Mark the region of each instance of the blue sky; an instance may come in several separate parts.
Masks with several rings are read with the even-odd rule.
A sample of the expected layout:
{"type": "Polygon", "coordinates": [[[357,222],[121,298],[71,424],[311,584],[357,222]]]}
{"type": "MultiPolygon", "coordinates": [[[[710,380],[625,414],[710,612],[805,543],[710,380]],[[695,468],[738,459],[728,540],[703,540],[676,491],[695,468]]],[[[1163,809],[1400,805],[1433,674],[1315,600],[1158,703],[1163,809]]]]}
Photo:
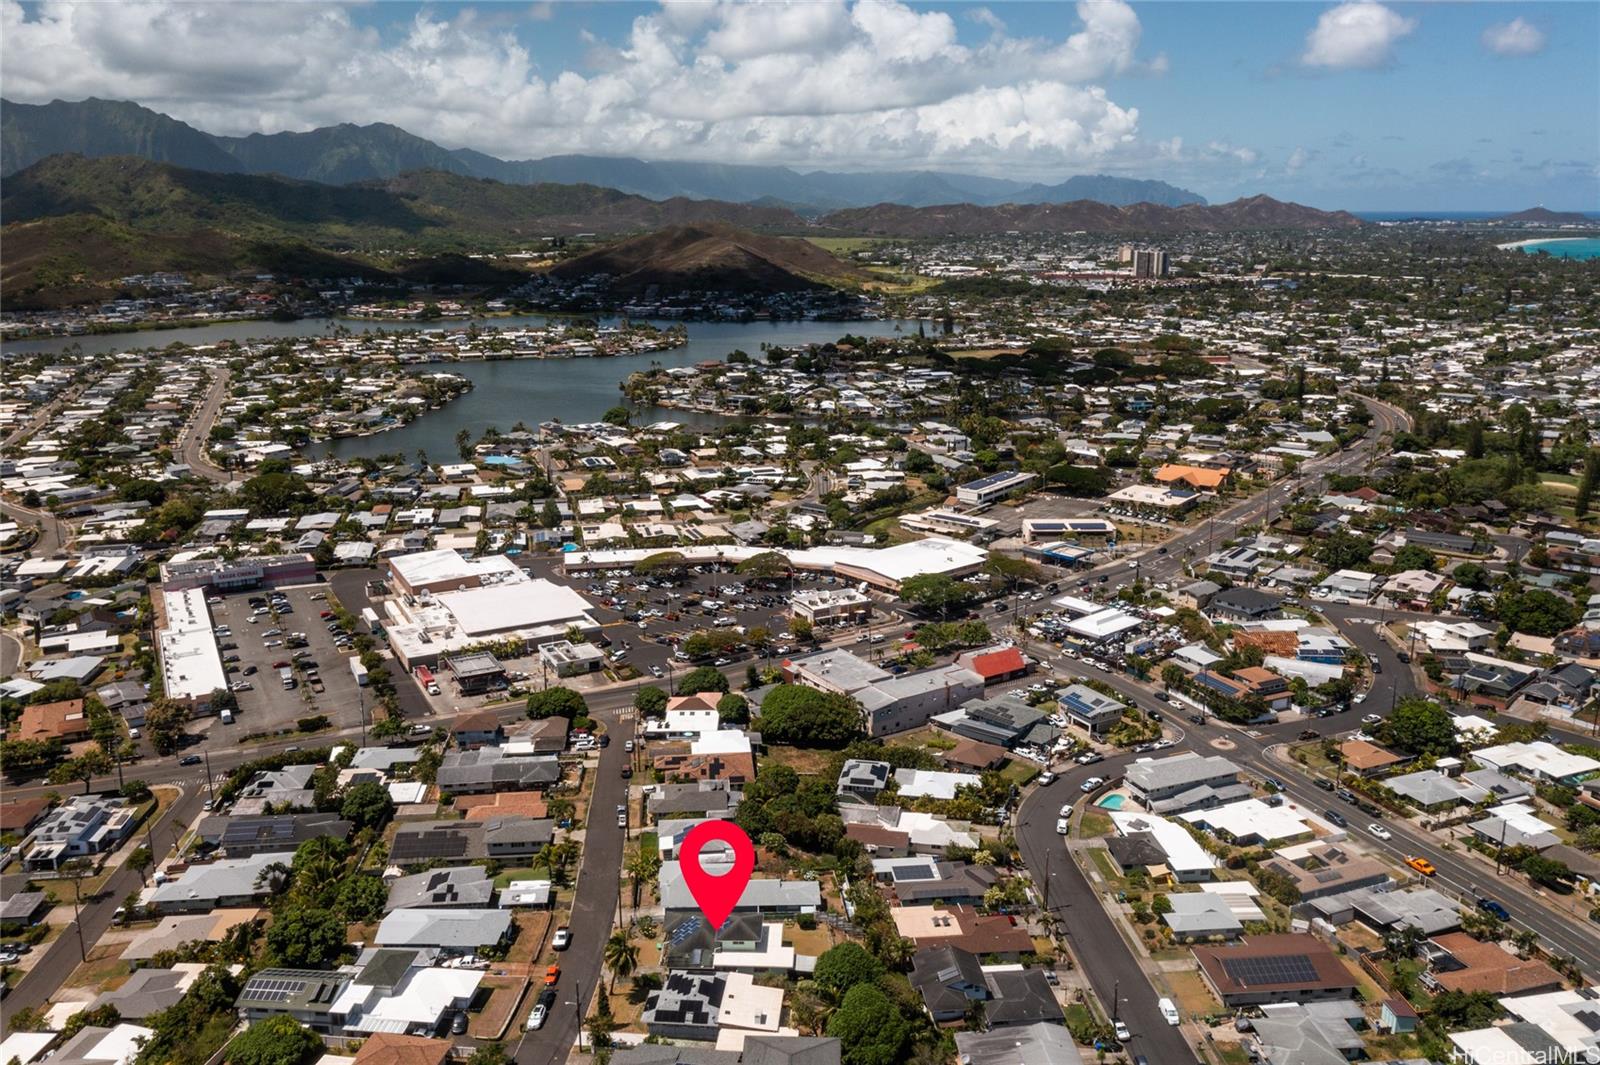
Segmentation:
{"type": "Polygon", "coordinates": [[[517,159],[572,152],[853,170],[928,168],[1055,182],[1082,172],[1160,178],[1220,201],[1258,192],[1328,208],[1442,210],[1600,207],[1600,4],[1476,4],[1347,2],[905,4],[878,0],[747,5],[711,3],[291,4],[28,4],[0,0],[0,87],[8,99],[31,101],[92,96],[132,99],[219,134],[308,128],[338,122],[388,121],[443,144],[517,159]]]}

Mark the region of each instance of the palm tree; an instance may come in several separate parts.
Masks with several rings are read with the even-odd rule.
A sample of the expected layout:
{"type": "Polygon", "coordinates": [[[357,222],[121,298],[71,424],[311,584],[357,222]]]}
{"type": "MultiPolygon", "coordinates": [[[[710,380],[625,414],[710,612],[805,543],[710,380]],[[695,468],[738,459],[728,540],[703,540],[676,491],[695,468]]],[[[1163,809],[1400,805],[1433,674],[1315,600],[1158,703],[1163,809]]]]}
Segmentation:
{"type": "Polygon", "coordinates": [[[1519,955],[1525,958],[1530,955],[1539,942],[1538,934],[1531,930],[1523,929],[1515,932],[1511,937],[1513,944],[1519,955]]]}
{"type": "Polygon", "coordinates": [[[639,905],[642,885],[651,882],[656,876],[659,870],[660,862],[659,856],[647,853],[641,848],[630,853],[626,859],[624,868],[631,881],[632,897],[632,904],[635,908],[639,905]]]}
{"type": "Polygon", "coordinates": [[[603,963],[612,970],[612,979],[608,994],[614,992],[615,980],[620,976],[629,976],[635,971],[639,958],[639,948],[630,939],[626,930],[618,929],[607,939],[603,952],[603,963]]]}
{"type": "Polygon", "coordinates": [[[259,871],[254,887],[265,889],[268,894],[276,896],[283,893],[293,880],[293,873],[288,865],[280,861],[268,864],[259,871]]]}

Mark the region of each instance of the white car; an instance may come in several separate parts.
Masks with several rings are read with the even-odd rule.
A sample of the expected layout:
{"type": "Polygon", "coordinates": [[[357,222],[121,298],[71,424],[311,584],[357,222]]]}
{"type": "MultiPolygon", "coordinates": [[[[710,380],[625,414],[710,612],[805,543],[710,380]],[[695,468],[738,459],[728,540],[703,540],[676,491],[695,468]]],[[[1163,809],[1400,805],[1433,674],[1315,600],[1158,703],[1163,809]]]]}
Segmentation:
{"type": "Polygon", "coordinates": [[[1101,778],[1097,776],[1087,779],[1080,787],[1080,791],[1084,793],[1090,793],[1101,786],[1106,782],[1101,778]]]}
{"type": "Polygon", "coordinates": [[[1376,823],[1372,823],[1367,826],[1368,832],[1375,837],[1386,841],[1392,839],[1392,833],[1387,828],[1380,824],[1376,823]]]}
{"type": "Polygon", "coordinates": [[[560,951],[566,950],[570,944],[571,940],[571,934],[569,928],[563,927],[557,930],[553,935],[551,945],[553,950],[560,951]]]}
{"type": "Polygon", "coordinates": [[[1354,704],[1359,704],[1364,703],[1367,698],[1367,693],[1364,692],[1356,694],[1352,700],[1354,704]]]}
{"type": "Polygon", "coordinates": [[[1073,805],[1072,803],[1063,803],[1057,815],[1062,818],[1066,818],[1071,816],[1073,805]]]}
{"type": "Polygon", "coordinates": [[[1040,786],[1048,786],[1054,783],[1057,778],[1053,772],[1046,771],[1040,774],[1037,781],[1040,786]]]}
{"type": "Polygon", "coordinates": [[[1103,756],[1093,750],[1077,756],[1075,760],[1076,764],[1085,765],[1093,764],[1102,760],[1103,756]]]}
{"type": "Polygon", "coordinates": [[[1368,714],[1361,719],[1363,724],[1368,725],[1377,724],[1383,720],[1381,716],[1377,714],[1368,714]]]}
{"type": "Polygon", "coordinates": [[[526,1025],[526,1030],[533,1031],[542,1028],[547,1016],[547,1011],[546,1006],[542,1003],[537,1003],[530,1013],[526,1025]]]}
{"type": "Polygon", "coordinates": [[[1124,1022],[1119,1020],[1114,1023],[1114,1032],[1116,1037],[1119,1042],[1126,1042],[1132,1039],[1132,1033],[1124,1022]]]}
{"type": "Polygon", "coordinates": [[[1060,835],[1066,835],[1069,830],[1069,821],[1067,817],[1062,817],[1057,820],[1056,825],[1056,832],[1060,835]]]}

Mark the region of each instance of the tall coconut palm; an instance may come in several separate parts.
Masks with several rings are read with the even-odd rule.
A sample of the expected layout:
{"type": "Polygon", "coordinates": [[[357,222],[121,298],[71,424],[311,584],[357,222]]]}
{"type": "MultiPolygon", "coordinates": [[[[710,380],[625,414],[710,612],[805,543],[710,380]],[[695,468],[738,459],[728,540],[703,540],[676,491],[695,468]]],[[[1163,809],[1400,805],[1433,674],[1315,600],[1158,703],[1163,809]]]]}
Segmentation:
{"type": "Polygon", "coordinates": [[[271,863],[265,866],[258,872],[254,887],[265,889],[268,894],[276,896],[282,894],[293,880],[293,873],[288,865],[280,861],[271,863]]]}
{"type": "Polygon", "coordinates": [[[609,993],[614,992],[615,982],[618,977],[631,975],[637,967],[639,956],[639,948],[631,942],[626,930],[618,929],[607,939],[603,951],[603,963],[612,970],[612,976],[609,993]]]}

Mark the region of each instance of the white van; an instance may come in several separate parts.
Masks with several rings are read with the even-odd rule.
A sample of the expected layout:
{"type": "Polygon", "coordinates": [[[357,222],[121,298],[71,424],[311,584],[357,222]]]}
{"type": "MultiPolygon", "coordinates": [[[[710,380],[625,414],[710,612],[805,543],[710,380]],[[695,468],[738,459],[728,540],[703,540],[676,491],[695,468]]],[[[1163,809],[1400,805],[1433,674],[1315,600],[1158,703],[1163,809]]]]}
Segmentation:
{"type": "Polygon", "coordinates": [[[220,721],[224,724],[230,724],[234,723],[234,716],[232,710],[227,708],[222,708],[219,713],[220,721]]]}
{"type": "Polygon", "coordinates": [[[1180,1024],[1180,1015],[1175,1003],[1169,998],[1161,998],[1158,1003],[1158,1008],[1169,1025],[1176,1026],[1180,1024]]]}

